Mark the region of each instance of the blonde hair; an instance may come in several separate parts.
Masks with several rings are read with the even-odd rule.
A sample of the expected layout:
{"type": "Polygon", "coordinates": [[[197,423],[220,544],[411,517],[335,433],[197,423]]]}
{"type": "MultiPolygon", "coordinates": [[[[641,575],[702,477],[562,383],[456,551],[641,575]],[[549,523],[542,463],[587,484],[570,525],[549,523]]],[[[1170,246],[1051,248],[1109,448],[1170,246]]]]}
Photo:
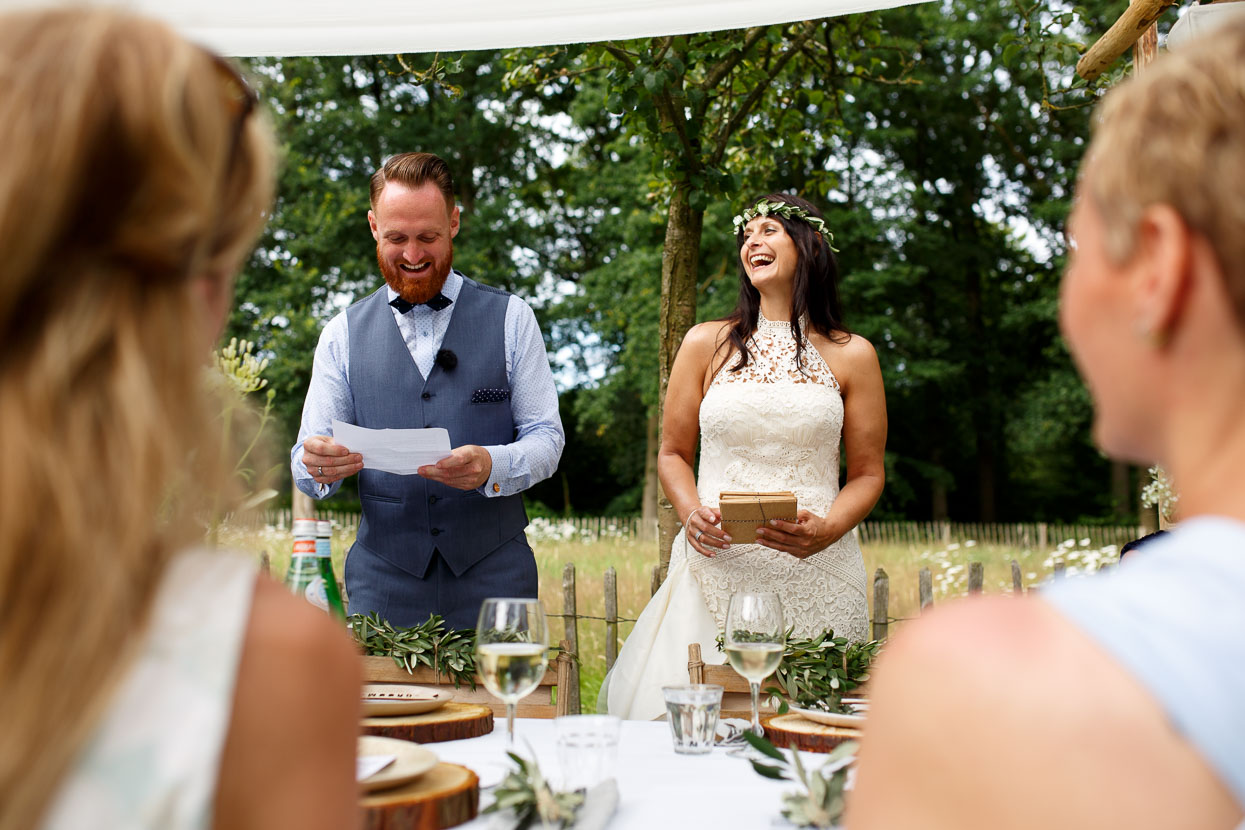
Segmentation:
{"type": "Polygon", "coordinates": [[[0,435],[6,436],[0,480],[0,830],[35,826],[108,700],[142,629],[165,566],[176,552],[203,538],[203,509],[231,488],[232,466],[203,383],[205,329],[192,300],[191,280],[208,274],[229,281],[255,240],[271,202],[273,157],[270,128],[250,110],[239,81],[221,61],[155,22],[112,10],[77,8],[0,16],[0,249],[6,257],[0,273],[0,435]]]}
{"type": "Polygon", "coordinates": [[[1191,229],[1207,239],[1223,272],[1239,323],[1245,327],[1245,174],[1245,25],[1232,25],[1162,57],[1140,74],[1110,92],[1099,107],[1088,162],[1088,188],[1106,224],[1108,253],[1118,263],[1127,260],[1134,250],[1137,225],[1143,210],[1154,203],[1174,207],[1191,229]]]}

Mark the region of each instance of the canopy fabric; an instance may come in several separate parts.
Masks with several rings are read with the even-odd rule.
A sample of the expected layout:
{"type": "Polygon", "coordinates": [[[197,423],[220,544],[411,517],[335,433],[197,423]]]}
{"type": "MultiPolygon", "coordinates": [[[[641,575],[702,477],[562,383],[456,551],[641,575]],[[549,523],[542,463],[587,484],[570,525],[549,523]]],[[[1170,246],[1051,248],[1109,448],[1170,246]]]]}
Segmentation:
{"type": "MultiPolygon", "coordinates": [[[[271,56],[424,53],[601,41],[720,30],[828,17],[905,5],[925,0],[636,0],[462,0],[458,2],[432,2],[428,0],[126,0],[111,3],[168,22],[188,37],[227,55],[271,56]]],[[[54,0],[0,0],[0,11],[21,7],[61,5],[54,0]]]]}

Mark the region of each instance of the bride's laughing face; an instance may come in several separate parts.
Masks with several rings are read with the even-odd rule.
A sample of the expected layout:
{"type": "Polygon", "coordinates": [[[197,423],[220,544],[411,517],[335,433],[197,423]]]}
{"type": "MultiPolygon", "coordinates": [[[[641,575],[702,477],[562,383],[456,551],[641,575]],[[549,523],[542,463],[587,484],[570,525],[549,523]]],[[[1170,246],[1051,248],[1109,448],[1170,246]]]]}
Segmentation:
{"type": "Polygon", "coordinates": [[[792,283],[798,262],[798,254],[794,242],[778,219],[770,216],[757,216],[744,227],[740,256],[745,272],[752,283],[759,291],[766,285],[792,283]]]}

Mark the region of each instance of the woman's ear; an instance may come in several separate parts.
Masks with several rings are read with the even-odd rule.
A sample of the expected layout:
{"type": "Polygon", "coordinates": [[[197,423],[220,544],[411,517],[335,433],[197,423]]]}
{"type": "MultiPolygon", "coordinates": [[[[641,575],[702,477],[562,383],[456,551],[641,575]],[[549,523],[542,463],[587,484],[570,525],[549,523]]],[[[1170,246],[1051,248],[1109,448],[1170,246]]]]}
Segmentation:
{"type": "Polygon", "coordinates": [[[215,344],[220,337],[227,321],[233,298],[233,279],[218,273],[209,273],[190,279],[189,289],[192,302],[200,312],[203,328],[210,344],[215,344]]]}
{"type": "Polygon", "coordinates": [[[1193,273],[1193,244],[1192,233],[1179,213],[1167,205],[1157,204],[1146,207],[1138,223],[1135,248],[1131,259],[1136,269],[1134,288],[1136,327],[1157,343],[1166,342],[1181,313],[1189,295],[1193,273]]]}

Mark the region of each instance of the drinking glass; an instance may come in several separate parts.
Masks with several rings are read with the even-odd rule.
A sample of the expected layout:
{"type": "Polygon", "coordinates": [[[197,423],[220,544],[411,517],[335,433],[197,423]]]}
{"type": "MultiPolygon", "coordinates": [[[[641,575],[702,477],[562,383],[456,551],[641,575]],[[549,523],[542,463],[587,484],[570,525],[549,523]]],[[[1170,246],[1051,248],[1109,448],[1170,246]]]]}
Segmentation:
{"type": "Polygon", "coordinates": [[[538,600],[521,598],[490,598],[483,601],[478,618],[475,653],[478,671],[487,690],[506,705],[508,746],[514,745],[514,718],[517,702],[537,688],[546,671],[549,634],[543,607],[538,600]]]}
{"type": "Polygon", "coordinates": [[[561,716],[555,719],[558,758],[561,769],[563,788],[570,791],[591,789],[603,781],[615,777],[616,772],[621,724],[620,718],[608,715],[582,714],[561,716]]]}
{"type": "Polygon", "coordinates": [[[700,755],[709,753],[713,750],[719,718],[723,687],[715,684],[692,684],[662,687],[668,714],[668,719],[673,741],[674,751],[679,754],[700,755]]]}
{"type": "Polygon", "coordinates": [[[759,699],[760,683],[777,669],[783,656],[785,647],[785,629],[781,601],[775,593],[744,591],[733,594],[729,602],[726,618],[724,641],[727,658],[734,670],[747,679],[750,685],[752,718],[751,731],[758,736],[764,735],[759,719],[759,699]]]}

